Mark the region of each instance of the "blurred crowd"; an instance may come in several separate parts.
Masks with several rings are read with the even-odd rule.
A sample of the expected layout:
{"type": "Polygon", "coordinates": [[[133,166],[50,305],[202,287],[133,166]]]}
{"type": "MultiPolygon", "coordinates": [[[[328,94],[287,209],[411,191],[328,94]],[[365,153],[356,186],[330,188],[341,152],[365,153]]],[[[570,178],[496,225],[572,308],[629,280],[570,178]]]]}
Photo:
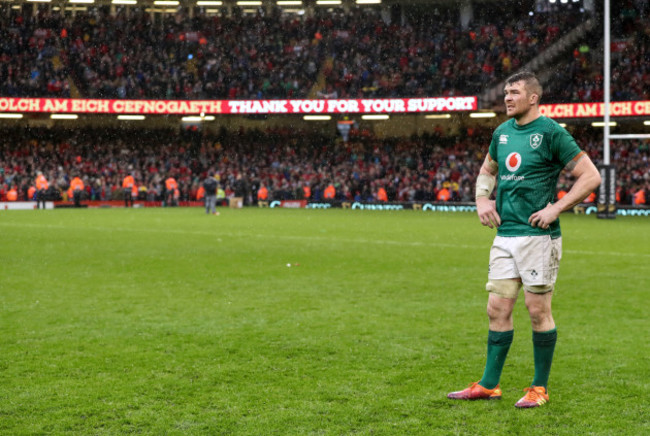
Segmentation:
{"type": "MultiPolygon", "coordinates": [[[[646,1],[625,0],[620,2],[612,2],[611,51],[611,101],[619,101],[650,100],[650,3],[646,1]]],[[[602,29],[599,25],[588,36],[575,45],[573,51],[567,54],[558,68],[554,68],[547,82],[544,100],[548,102],[597,102],[604,101],[602,29]]]]}
{"type": "Polygon", "coordinates": [[[453,95],[475,95],[515,72],[562,36],[560,29],[573,28],[586,17],[581,13],[547,14],[532,14],[512,8],[501,11],[497,14],[477,10],[467,29],[461,29],[458,17],[453,14],[443,14],[436,9],[407,25],[387,24],[377,17],[372,21],[362,12],[331,17],[327,27],[333,61],[331,66],[325,69],[327,87],[322,94],[328,97],[387,97],[453,95]]]}
{"type": "MultiPolygon", "coordinates": [[[[491,137],[491,130],[469,128],[457,135],[446,135],[441,131],[410,137],[379,138],[366,131],[353,131],[347,144],[336,137],[278,128],[274,129],[210,133],[193,137],[178,131],[105,130],[5,129],[0,134],[0,195],[4,200],[13,189],[17,200],[33,200],[35,179],[40,171],[48,179],[51,199],[71,200],[70,183],[77,176],[84,182],[85,198],[92,200],[123,200],[123,179],[130,174],[135,180],[133,195],[140,201],[166,201],[165,181],[172,177],[175,181],[174,202],[200,200],[202,181],[211,173],[219,180],[222,199],[241,196],[246,204],[254,204],[259,200],[306,199],[312,201],[338,200],[353,201],[440,201],[463,202],[473,201],[475,180],[491,137]]],[[[645,194],[650,188],[649,140],[630,140],[613,142],[611,160],[617,167],[617,193],[620,204],[645,204],[645,194]],[[643,202],[638,201],[639,191],[643,191],[643,202]]],[[[579,128],[573,132],[581,147],[587,151],[596,163],[601,161],[602,135],[597,129],[579,128]]],[[[558,184],[558,193],[568,190],[573,182],[571,176],[563,173],[558,184]]]]}
{"type": "Polygon", "coordinates": [[[153,20],[151,15],[143,10],[123,11],[112,16],[107,7],[100,7],[88,13],[79,13],[73,17],[65,17],[60,13],[41,10],[36,16],[13,11],[1,17],[0,41],[0,72],[1,94],[7,96],[46,96],[69,97],[74,86],[82,97],[95,98],[161,99],[274,98],[304,97],[311,88],[319,67],[320,47],[312,42],[317,23],[312,20],[308,22],[274,16],[202,17],[189,18],[179,15],[166,15],[164,19],[153,20]]]}
{"type": "MultiPolygon", "coordinates": [[[[387,20],[378,10],[368,8],[353,9],[347,12],[316,9],[313,15],[286,15],[277,8],[265,13],[222,16],[171,14],[155,17],[141,9],[120,9],[112,15],[109,7],[99,7],[71,16],[41,8],[37,13],[8,9],[0,18],[0,94],[4,96],[35,96],[143,99],[258,99],[319,97],[323,98],[400,97],[454,95],[475,95],[521,67],[564,35],[563,29],[572,29],[586,19],[587,14],[576,9],[531,14],[511,8],[496,14],[481,10],[487,6],[476,5],[474,17],[465,27],[460,24],[459,9],[441,10],[435,9],[400,22],[387,20]]],[[[629,97],[648,92],[647,61],[648,6],[643,2],[630,2],[630,11],[619,5],[615,16],[617,29],[630,39],[621,54],[616,73],[620,83],[633,84],[629,97]]],[[[553,83],[567,84],[566,90],[550,94],[566,100],[586,99],[585,93],[598,84],[597,77],[602,70],[594,56],[576,49],[576,57],[556,69],[553,83]]]]}
{"type": "MultiPolygon", "coordinates": [[[[510,8],[495,16],[490,5],[475,4],[474,18],[462,26],[458,8],[430,9],[397,22],[371,7],[348,11],[317,9],[312,15],[284,15],[278,8],[252,15],[188,16],[181,13],[155,17],[138,8],[116,10],[102,6],[67,16],[46,7],[14,9],[5,4],[0,15],[0,96],[176,99],[341,98],[476,95],[518,69],[587,18],[578,8],[531,13],[510,8]]],[[[212,171],[219,182],[221,198],[242,197],[247,204],[276,199],[391,201],[472,201],[475,179],[492,132],[475,127],[450,136],[442,131],[410,137],[379,138],[366,131],[353,131],[347,143],[331,136],[279,129],[193,134],[176,130],[58,129],[32,128],[25,130],[3,128],[0,140],[0,194],[1,198],[33,199],[35,179],[40,171],[49,182],[48,195],[53,199],[70,199],[70,185],[76,176],[83,182],[84,197],[93,200],[116,200],[124,197],[123,178],[130,174],[135,178],[134,198],[151,201],[167,200],[167,180],[174,178],[173,201],[200,200],[202,180],[212,171]]],[[[626,0],[612,4],[612,99],[617,100],[650,99],[650,8],[647,1],[626,0]]],[[[602,63],[599,28],[587,36],[552,70],[543,101],[602,101],[602,63]]],[[[614,142],[611,155],[618,172],[617,196],[622,204],[644,204],[650,181],[648,141],[634,140],[614,142]]],[[[574,135],[597,163],[601,160],[601,132],[576,127],[574,135]]],[[[571,177],[563,173],[558,188],[560,195],[572,186],[571,177]]]]}

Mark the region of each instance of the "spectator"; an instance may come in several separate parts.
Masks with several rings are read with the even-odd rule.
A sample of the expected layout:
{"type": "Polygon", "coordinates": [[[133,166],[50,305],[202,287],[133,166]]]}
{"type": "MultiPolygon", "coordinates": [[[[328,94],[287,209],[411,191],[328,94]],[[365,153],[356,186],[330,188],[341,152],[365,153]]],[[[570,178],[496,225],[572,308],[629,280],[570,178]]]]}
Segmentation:
{"type": "MultiPolygon", "coordinates": [[[[55,198],[68,189],[73,174],[79,174],[94,200],[122,200],[122,179],[130,170],[140,185],[147,188],[139,193],[148,201],[170,201],[164,195],[164,181],[170,177],[177,179],[178,199],[196,200],[199,187],[210,170],[221,183],[217,201],[235,194],[233,187],[246,196],[259,193],[262,185],[267,189],[269,199],[296,199],[323,200],[325,190],[331,183],[337,199],[375,201],[380,187],[385,188],[387,201],[434,201],[441,190],[447,189],[451,196],[448,201],[472,201],[474,176],[484,157],[482,146],[489,141],[489,131],[482,128],[466,129],[448,137],[440,132],[404,137],[378,138],[369,133],[352,135],[346,145],[334,136],[293,129],[276,128],[213,133],[205,132],[197,154],[192,152],[182,135],[175,130],[140,131],[107,128],[49,129],[33,127],[28,129],[0,127],[0,190],[5,194],[15,185],[20,199],[27,199],[29,189],[36,175],[33,163],[38,162],[38,167],[50,181],[49,195],[55,198]],[[250,180],[243,189],[238,181],[250,180]]],[[[617,192],[622,204],[632,204],[634,194],[650,180],[650,149],[648,140],[613,141],[611,159],[617,170],[617,192]]],[[[602,131],[588,127],[573,127],[572,134],[596,163],[602,162],[602,131]]],[[[569,174],[562,174],[558,184],[558,192],[568,191],[573,182],[569,174]]]]}

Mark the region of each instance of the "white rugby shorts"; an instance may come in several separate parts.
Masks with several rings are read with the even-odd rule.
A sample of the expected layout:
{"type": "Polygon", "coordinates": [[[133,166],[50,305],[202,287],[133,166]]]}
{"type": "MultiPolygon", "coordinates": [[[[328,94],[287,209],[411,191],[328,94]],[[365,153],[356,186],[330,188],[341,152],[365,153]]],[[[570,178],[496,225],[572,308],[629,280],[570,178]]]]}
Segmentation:
{"type": "Polygon", "coordinates": [[[520,278],[525,288],[529,286],[555,285],[562,253],[562,237],[554,239],[547,235],[537,236],[508,237],[496,236],[490,251],[488,279],[493,280],[520,278]]]}

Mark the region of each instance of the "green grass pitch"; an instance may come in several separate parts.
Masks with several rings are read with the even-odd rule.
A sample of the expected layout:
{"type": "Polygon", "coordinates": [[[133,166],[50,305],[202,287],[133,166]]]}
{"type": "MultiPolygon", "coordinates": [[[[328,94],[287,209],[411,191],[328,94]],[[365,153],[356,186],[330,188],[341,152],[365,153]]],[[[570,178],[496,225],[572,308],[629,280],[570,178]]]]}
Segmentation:
{"type": "Polygon", "coordinates": [[[487,255],[494,231],[481,226],[475,214],[336,210],[227,209],[219,217],[205,215],[201,209],[115,209],[0,212],[2,238],[0,290],[0,434],[94,434],[353,435],[522,434],[650,434],[649,292],[650,286],[650,219],[624,217],[609,221],[589,216],[563,215],[564,253],[553,307],[559,335],[549,388],[551,402],[538,410],[517,410],[513,406],[533,376],[531,330],[522,298],[515,312],[515,338],[502,376],[503,400],[492,402],[451,402],[445,395],[481,378],[487,340],[486,291],[487,255]]]}

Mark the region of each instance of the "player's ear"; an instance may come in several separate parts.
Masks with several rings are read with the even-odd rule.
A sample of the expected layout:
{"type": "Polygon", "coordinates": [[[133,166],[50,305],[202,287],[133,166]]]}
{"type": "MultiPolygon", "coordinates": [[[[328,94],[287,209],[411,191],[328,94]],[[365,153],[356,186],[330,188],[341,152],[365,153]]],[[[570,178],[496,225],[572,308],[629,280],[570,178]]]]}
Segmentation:
{"type": "Polygon", "coordinates": [[[531,93],[529,96],[529,103],[533,105],[539,103],[539,95],[535,93],[531,93]]]}

